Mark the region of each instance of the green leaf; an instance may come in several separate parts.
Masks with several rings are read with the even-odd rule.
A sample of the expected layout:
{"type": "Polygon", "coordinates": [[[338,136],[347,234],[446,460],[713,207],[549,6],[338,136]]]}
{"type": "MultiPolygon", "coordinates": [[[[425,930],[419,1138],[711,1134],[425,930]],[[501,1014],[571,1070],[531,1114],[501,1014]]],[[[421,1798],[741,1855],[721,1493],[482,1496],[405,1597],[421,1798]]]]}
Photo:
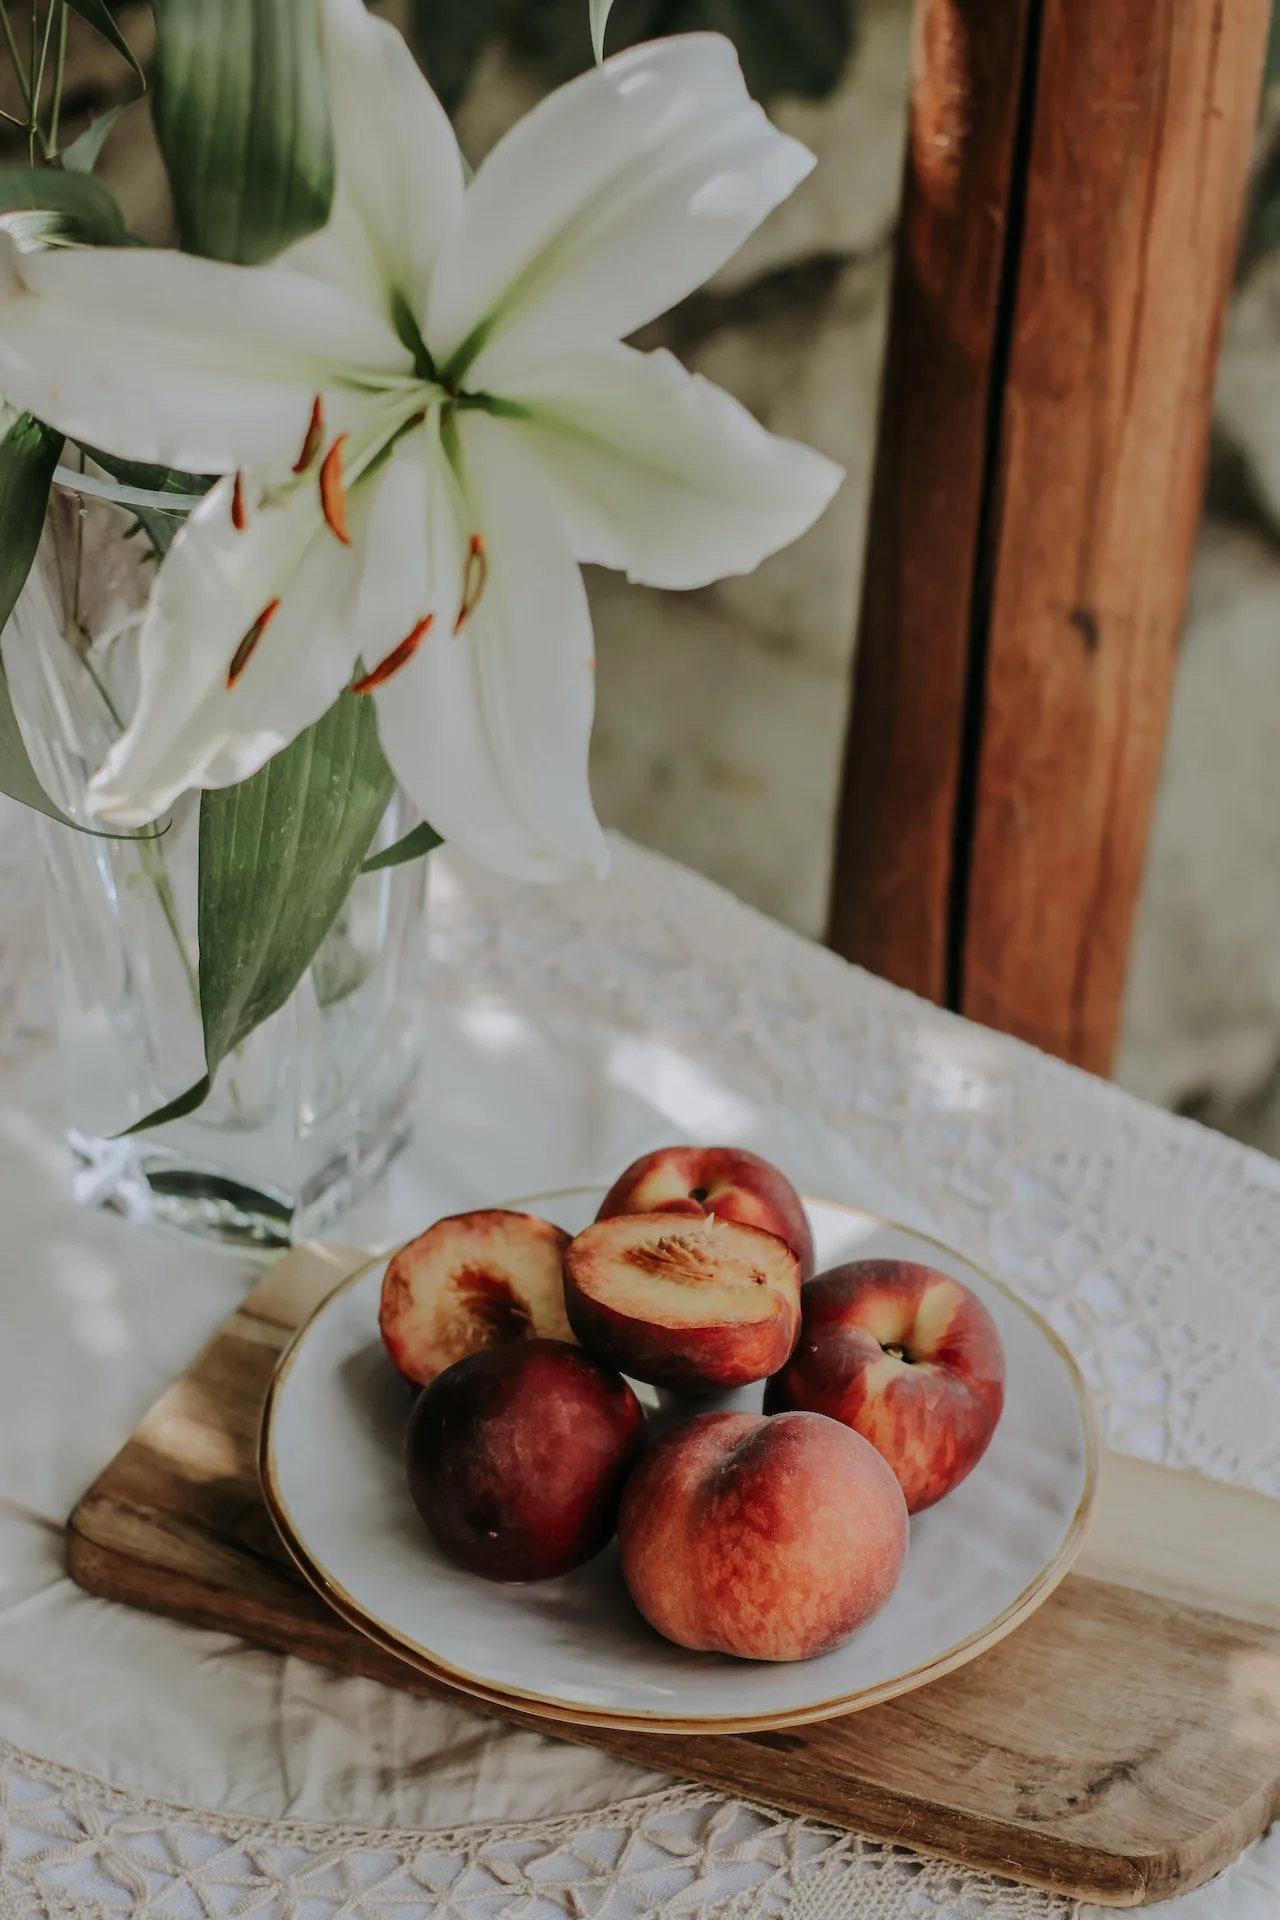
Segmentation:
{"type": "MultiPolygon", "coordinates": [[[[191,497],[206,492],[215,484],[216,476],[197,475],[174,469],[125,460],[87,445],[83,451],[117,483],[156,494],[191,497]]],[[[162,560],[185,522],[186,509],[170,511],[136,501],[122,502],[134,516],[157,560],[162,560]]]]}
{"type": "Polygon", "coordinates": [[[443,843],[442,838],[427,822],[422,821],[389,847],[367,859],[360,870],[365,875],[404,864],[424,856],[443,843]]]}
{"type": "Polygon", "coordinates": [[[63,150],[60,157],[63,168],[71,172],[89,174],[93,172],[108,135],[129,103],[122,103],[103,112],[73,141],[63,150]]]}
{"type": "Polygon", "coordinates": [[[184,250],[246,265],[260,263],[326,222],[333,197],[333,158],[326,76],[322,58],[318,0],[153,0],[157,31],[152,98],[156,129],[169,178],[184,250]]]}
{"type": "Polygon", "coordinates": [[[114,482],[119,491],[105,494],[132,514],[136,531],[141,529],[156,561],[162,560],[185,523],[186,517],[199,496],[215,484],[215,477],[191,474],[179,470],[125,460],[85,444],[81,450],[110,476],[103,484],[96,477],[59,472],[62,485],[77,486],[87,494],[99,494],[114,482]],[[163,504],[167,495],[175,499],[172,510],[163,504]]]}
{"type": "Polygon", "coordinates": [[[141,531],[151,549],[154,558],[158,563],[166,557],[175,539],[185,523],[185,515],[134,505],[129,510],[134,516],[137,528],[141,531]]]}
{"type": "Polygon", "coordinates": [[[156,1128],[188,1116],[202,1105],[211,1090],[212,1083],[210,1075],[206,1073],[182,1094],[128,1129],[120,1137],[126,1137],[132,1133],[156,1128]]]}
{"type": "Polygon", "coordinates": [[[329,712],[244,783],[201,795],[199,830],[198,929],[200,993],[207,1071],[198,1084],[128,1131],[157,1126],[196,1110],[226,1056],[289,999],[347,899],[396,784],[378,742],[373,702],[345,691],[329,712]]]}
{"type": "Polygon", "coordinates": [[[28,575],[38,547],[53,476],[61,454],[64,438],[29,415],[11,410],[0,444],[0,553],[0,630],[7,622],[28,575]]]}
{"type": "Polygon", "coordinates": [[[194,474],[175,469],[127,460],[86,445],[83,450],[98,465],[115,480],[125,485],[156,493],[169,493],[188,496],[207,492],[216,482],[216,476],[194,474]]]}
{"type": "Polygon", "coordinates": [[[83,19],[125,59],[145,86],[145,76],[139,63],[113,18],[104,0],[67,0],[67,4],[83,19]]]}
{"type": "Polygon", "coordinates": [[[119,206],[106,185],[94,176],[53,167],[0,165],[0,221],[19,241],[29,237],[45,244],[129,245],[131,240],[119,206]]]}
{"type": "Polygon", "coordinates": [[[615,0],[589,0],[589,21],[594,55],[597,64],[603,62],[606,27],[615,0]]]}
{"type": "MultiPolygon", "coordinates": [[[[63,438],[26,413],[14,415],[0,443],[0,629],[7,623],[28,575],[40,541],[53,474],[61,452],[63,438]]],[[[0,662],[0,791],[57,822],[86,832],[49,798],[34,771],[14,712],[3,667],[0,662]]]]}
{"type": "MultiPolygon", "coordinates": [[[[39,544],[52,478],[63,444],[61,437],[26,413],[15,416],[0,444],[0,628],[7,622],[28,575],[39,544]]],[[[3,668],[0,663],[0,791],[56,821],[74,825],[44,792],[34,771],[14,713],[3,668]]]]}
{"type": "MultiPolygon", "coordinates": [[[[63,444],[62,437],[27,414],[10,411],[7,429],[0,440],[0,630],[6,625],[24,585],[39,546],[50,489],[63,444]]],[[[74,830],[99,838],[152,838],[150,833],[140,836],[120,836],[84,827],[64,813],[45,792],[33,768],[13,708],[4,671],[0,661],[0,792],[74,830]]]]}

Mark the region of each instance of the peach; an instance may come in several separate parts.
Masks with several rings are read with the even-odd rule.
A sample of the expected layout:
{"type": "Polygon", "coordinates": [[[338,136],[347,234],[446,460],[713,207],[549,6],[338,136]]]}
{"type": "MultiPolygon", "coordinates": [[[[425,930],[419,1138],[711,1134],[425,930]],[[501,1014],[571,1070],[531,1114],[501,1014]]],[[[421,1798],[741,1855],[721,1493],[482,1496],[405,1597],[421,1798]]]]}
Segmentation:
{"type": "Polygon", "coordinates": [[[618,1529],[622,1571],[637,1608],[658,1632],[681,1646],[761,1660],[798,1660],[831,1651],[880,1611],[894,1590],[905,1560],[909,1535],[906,1507],[898,1483],[875,1449],[847,1428],[816,1414],[796,1413],[770,1417],[717,1411],[696,1417],[657,1440],[635,1469],[623,1497],[618,1529]]]}
{"type": "Polygon", "coordinates": [[[718,1217],[687,1217],[663,1212],[621,1215],[594,1223],[572,1241],[565,1254],[565,1300],[570,1324],[586,1350],[633,1377],[680,1392],[705,1392],[739,1386],[763,1378],[780,1367],[793,1348],[800,1322],[800,1271],[795,1252],[777,1236],[718,1217]]]}
{"type": "Polygon", "coordinates": [[[988,1310],[970,1289],[949,1275],[920,1264],[895,1259],[871,1259],[844,1264],[810,1280],[802,1291],[802,1332],[791,1359],[765,1389],[766,1413],[802,1410],[828,1415],[866,1438],[894,1469],[911,1513],[930,1507],[957,1486],[976,1465],[991,1440],[1003,1407],[1004,1359],[999,1333],[988,1310]]]}
{"type": "Polygon", "coordinates": [[[693,1216],[704,1214],[759,1228],[786,1240],[800,1261],[802,1279],[812,1272],[814,1260],[811,1232],[799,1194],[786,1176],[765,1159],[743,1148],[678,1145],[651,1152],[631,1164],[610,1189],[596,1216],[600,1221],[621,1214],[668,1212],[693,1216]]]}
{"type": "Polygon", "coordinates": [[[622,1489],[645,1440],[645,1417],[634,1392],[622,1378],[574,1346],[553,1340],[534,1339],[476,1351],[442,1372],[421,1395],[411,1414],[405,1447],[409,1485],[415,1505],[441,1550],[462,1567],[496,1581],[532,1581],[564,1573],[596,1555],[613,1535],[622,1489]]]}
{"type": "Polygon", "coordinates": [[[379,1326],[390,1357],[406,1380],[423,1387],[456,1361],[481,1348],[538,1337],[574,1341],[564,1309],[562,1263],[569,1235],[531,1214],[487,1208],[442,1219],[394,1255],[387,1267],[381,1293],[379,1326]]]}

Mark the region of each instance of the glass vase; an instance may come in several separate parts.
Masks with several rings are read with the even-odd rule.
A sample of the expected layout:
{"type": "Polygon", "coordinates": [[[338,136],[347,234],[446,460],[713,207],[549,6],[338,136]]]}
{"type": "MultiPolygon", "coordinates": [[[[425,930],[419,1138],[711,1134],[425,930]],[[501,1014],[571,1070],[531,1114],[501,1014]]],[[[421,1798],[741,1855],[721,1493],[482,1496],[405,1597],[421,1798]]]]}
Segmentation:
{"type": "MultiPolygon", "coordinates": [[[[33,814],[47,868],[61,1060],[78,1198],[125,1214],[242,1245],[272,1247],[319,1231],[369,1190],[407,1138],[419,1058],[418,1008],[425,955],[425,863],[421,860],[361,877],[289,1002],[224,1061],[206,1103],[186,1119],[134,1135],[125,1131],[192,1085],[205,1070],[198,996],[196,925],[199,795],[182,797],[163,836],[132,839],[93,838],[33,814]]],[[[45,790],[72,819],[94,827],[85,786],[133,711],[138,689],[138,637],[154,572],[178,522],[55,484],[35,565],[2,638],[4,666],[28,751],[45,790]]],[[[372,848],[390,846],[415,820],[405,800],[396,795],[372,848]]]]}

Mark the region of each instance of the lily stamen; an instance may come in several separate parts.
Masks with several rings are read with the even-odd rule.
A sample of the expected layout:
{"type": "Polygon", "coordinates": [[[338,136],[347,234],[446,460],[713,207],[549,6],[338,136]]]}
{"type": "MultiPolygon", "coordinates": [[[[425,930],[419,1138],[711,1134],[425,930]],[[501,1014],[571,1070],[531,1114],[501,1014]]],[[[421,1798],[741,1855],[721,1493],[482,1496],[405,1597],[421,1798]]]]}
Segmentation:
{"type": "Polygon", "coordinates": [[[235,476],[231,508],[231,519],[233,527],[237,532],[245,532],[247,525],[247,513],[244,495],[243,478],[241,472],[237,471],[235,476]]]}
{"type": "Polygon", "coordinates": [[[358,696],[369,693],[386,682],[412,658],[433,623],[434,615],[429,614],[418,622],[408,635],[376,666],[353,684],[351,691],[358,696]]]}
{"type": "Polygon", "coordinates": [[[305,473],[315,461],[323,441],[324,431],[324,416],[321,396],[317,395],[314,401],[309,423],[298,459],[292,469],[295,474],[305,473]]]}
{"type": "Polygon", "coordinates": [[[486,548],[483,536],[477,532],[470,536],[469,553],[464,571],[462,599],[454,627],[454,634],[459,633],[476,608],[483,594],[487,579],[488,565],[486,548]]]}
{"type": "Polygon", "coordinates": [[[278,597],[268,603],[238,645],[233,656],[228,670],[226,683],[228,690],[233,688],[247,666],[263,634],[279,608],[280,602],[278,597]]]}
{"type": "Polygon", "coordinates": [[[347,521],[347,497],[342,468],[342,454],[348,435],[344,433],[338,436],[326,455],[320,469],[319,484],[322,508],[325,520],[336,537],[344,544],[351,544],[347,521]]]}

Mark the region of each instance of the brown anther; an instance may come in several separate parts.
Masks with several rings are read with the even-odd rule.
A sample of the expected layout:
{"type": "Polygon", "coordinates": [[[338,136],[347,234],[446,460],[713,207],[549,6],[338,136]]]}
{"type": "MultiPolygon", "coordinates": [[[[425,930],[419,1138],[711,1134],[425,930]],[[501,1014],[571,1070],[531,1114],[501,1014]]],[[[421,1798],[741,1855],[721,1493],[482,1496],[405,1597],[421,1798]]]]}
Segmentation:
{"type": "Polygon", "coordinates": [[[293,468],[295,474],[302,474],[312,465],[318,454],[323,440],[324,430],[323,406],[321,398],[318,394],[314,401],[308,427],[304,439],[299,457],[293,468]]]}
{"type": "Polygon", "coordinates": [[[344,432],[335,440],[321,464],[319,479],[320,495],[324,517],[334,535],[344,544],[351,544],[347,523],[347,497],[342,471],[342,451],[348,437],[344,432]]]}
{"type": "Polygon", "coordinates": [[[238,645],[233,656],[228,670],[226,683],[228,690],[234,687],[247,666],[258,644],[280,605],[279,599],[275,598],[268,603],[238,645]]]}
{"type": "Polygon", "coordinates": [[[247,526],[247,514],[245,502],[242,474],[238,470],[235,476],[231,508],[231,519],[233,527],[237,532],[244,532],[247,526]]]}
{"type": "Polygon", "coordinates": [[[433,622],[434,614],[428,614],[416,624],[409,634],[376,666],[353,684],[351,691],[358,695],[369,693],[386,682],[412,658],[433,622]]]}
{"type": "Polygon", "coordinates": [[[488,567],[486,548],[483,536],[475,532],[470,538],[468,558],[464,569],[462,598],[454,629],[455,634],[459,633],[481,599],[486,584],[488,567]]]}

